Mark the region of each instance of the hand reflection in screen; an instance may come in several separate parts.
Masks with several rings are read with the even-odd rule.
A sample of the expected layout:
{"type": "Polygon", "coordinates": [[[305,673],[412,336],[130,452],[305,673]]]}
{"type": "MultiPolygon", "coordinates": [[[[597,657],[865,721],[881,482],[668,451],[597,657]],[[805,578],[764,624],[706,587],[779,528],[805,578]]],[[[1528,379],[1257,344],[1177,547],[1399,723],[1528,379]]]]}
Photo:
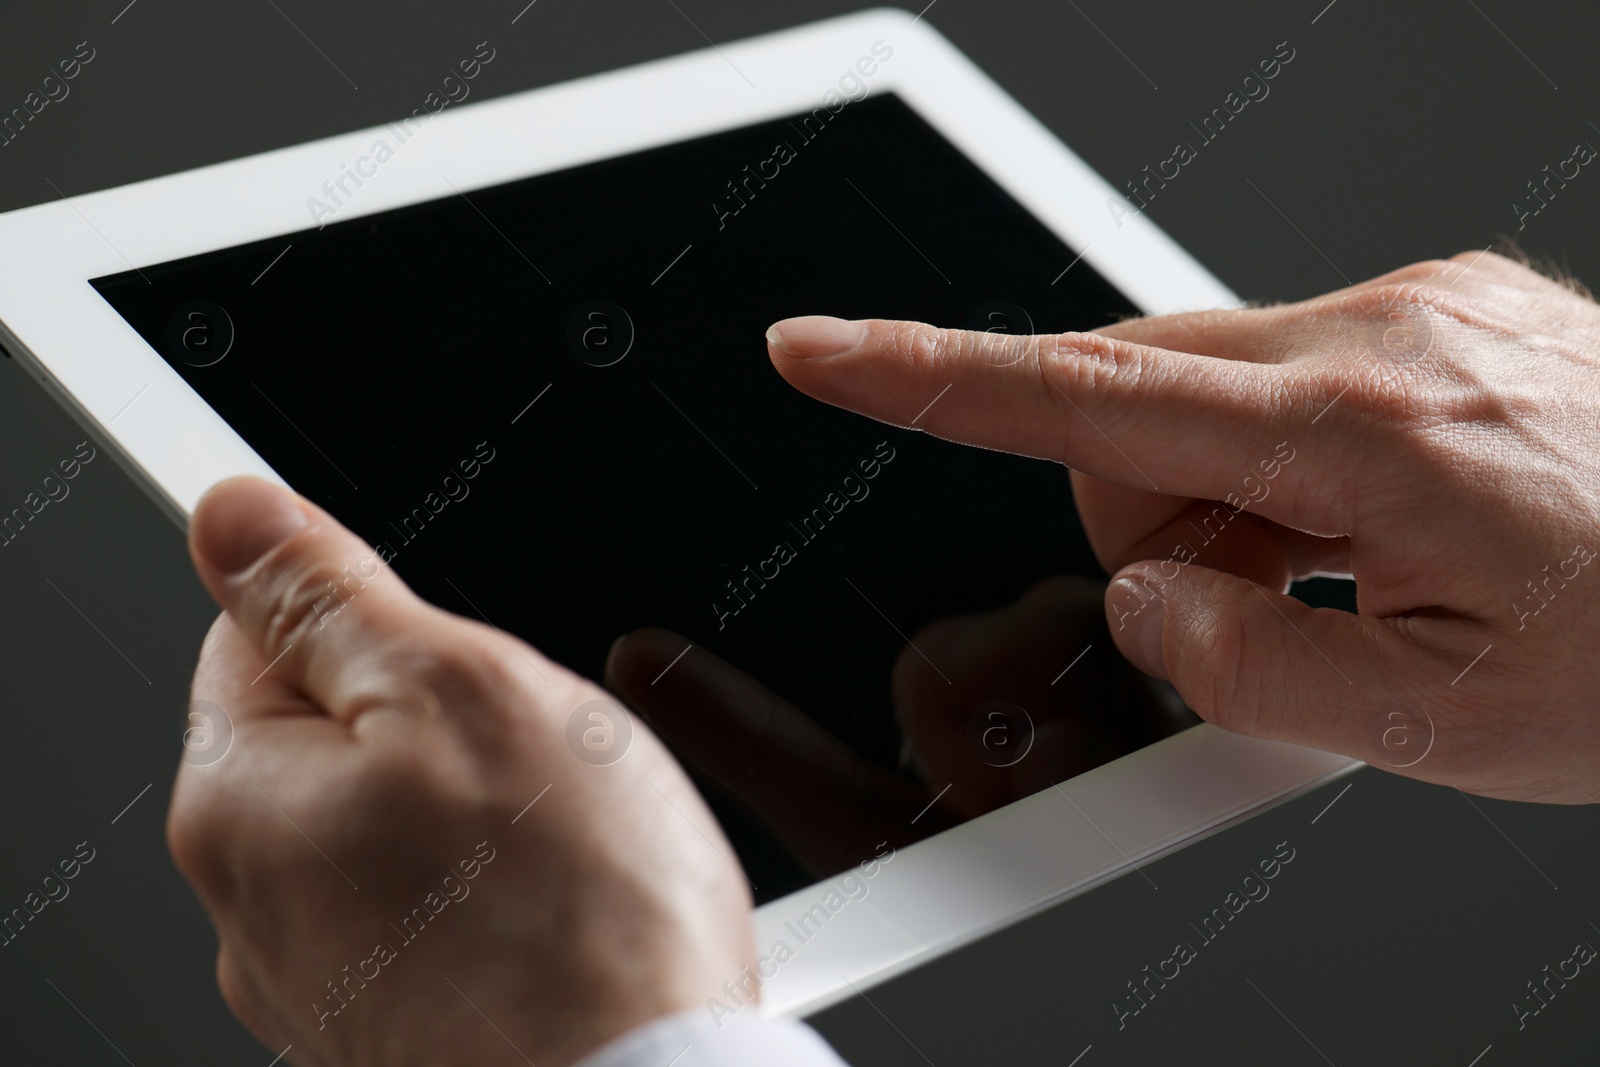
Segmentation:
{"type": "Polygon", "coordinates": [[[1179,704],[1170,690],[1133,669],[1112,645],[1104,615],[1104,582],[1054,576],[1035,585],[1010,607],[935,621],[917,633],[889,668],[895,715],[904,741],[902,769],[884,767],[857,754],[788,701],[736,666],[697,646],[675,663],[689,641],[667,630],[644,629],[618,639],[606,663],[606,683],[644,718],[684,763],[741,802],[813,872],[821,876],[850,866],[885,841],[896,846],[920,839],[1084,772],[1199,721],[1179,704]]]}

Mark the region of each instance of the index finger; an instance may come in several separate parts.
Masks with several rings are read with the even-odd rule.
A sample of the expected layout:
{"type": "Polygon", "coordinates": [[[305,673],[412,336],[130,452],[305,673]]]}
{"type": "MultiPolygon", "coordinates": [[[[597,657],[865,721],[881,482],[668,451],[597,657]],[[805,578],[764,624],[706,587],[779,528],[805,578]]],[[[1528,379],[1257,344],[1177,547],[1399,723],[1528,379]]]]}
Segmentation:
{"type": "MultiPolygon", "coordinates": [[[[1220,500],[1240,493],[1241,480],[1287,449],[1316,449],[1317,460],[1283,472],[1289,481],[1300,481],[1311,466],[1327,470],[1337,446],[1324,434],[1314,439],[1300,431],[1314,410],[1312,397],[1294,397],[1305,371],[1275,365],[1169,351],[1098,334],[1082,333],[1022,337],[939,329],[923,324],[874,320],[855,322],[813,316],[779,322],[768,332],[769,353],[778,371],[792,384],[816,398],[896,425],[918,428],[950,440],[1056,461],[1103,480],[1170,495],[1220,500]]],[[[1337,501],[1294,491],[1277,495],[1261,512],[1303,528],[1338,527],[1337,501]]]]}

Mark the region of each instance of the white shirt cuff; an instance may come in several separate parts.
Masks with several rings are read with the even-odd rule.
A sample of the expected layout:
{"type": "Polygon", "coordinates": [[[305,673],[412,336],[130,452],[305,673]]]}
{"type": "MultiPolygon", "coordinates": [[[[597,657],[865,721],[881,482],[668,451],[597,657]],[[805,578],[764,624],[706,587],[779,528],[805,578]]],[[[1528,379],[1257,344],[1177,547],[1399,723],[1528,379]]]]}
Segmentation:
{"type": "Polygon", "coordinates": [[[693,1009],[654,1020],[616,1039],[580,1061],[577,1067],[788,1067],[847,1067],[814,1030],[798,1021],[782,1018],[760,1018],[752,1011],[716,1020],[707,1009],[693,1009]]]}

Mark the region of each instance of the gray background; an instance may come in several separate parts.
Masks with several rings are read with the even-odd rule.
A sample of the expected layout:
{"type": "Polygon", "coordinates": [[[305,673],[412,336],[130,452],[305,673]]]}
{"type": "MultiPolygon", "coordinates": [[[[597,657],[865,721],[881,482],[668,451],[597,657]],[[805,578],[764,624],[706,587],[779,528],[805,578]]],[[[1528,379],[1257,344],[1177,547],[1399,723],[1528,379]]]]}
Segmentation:
{"type": "MultiPolygon", "coordinates": [[[[857,1064],[1032,1064],[1100,1063],[1223,1062],[1410,1064],[1594,1063],[1600,1040],[1600,977],[1584,973],[1520,1033],[1510,1004],[1528,981],[1586,937],[1599,945],[1600,812],[1480,801],[1368,771],[1207,840],[983,943],[830,1011],[818,1023],[857,1064]],[[1298,851],[1273,888],[1120,1033],[1110,1003],[1282,840],[1298,851]]],[[[1117,185],[1157,160],[1282,40],[1298,49],[1295,61],[1153,204],[1151,215],[1236,290],[1254,299],[1299,298],[1421,258],[1479,248],[1517,227],[1512,205],[1530,179],[1600,133],[1593,5],[1454,0],[1380,4],[1365,0],[1116,5],[1106,0],[940,0],[927,17],[1117,185]]],[[[13,907],[82,840],[98,849],[67,900],[50,906],[0,957],[0,1057],[32,1063],[267,1063],[278,1050],[261,1050],[229,1019],[213,987],[210,929],[166,858],[161,833],[191,659],[214,610],[188,570],[181,535],[103,454],[0,555],[5,732],[0,743],[0,911],[13,907]]],[[[474,84],[477,99],[704,46],[853,9],[852,3],[787,0],[540,0],[513,26],[523,0],[450,4],[148,0],[85,4],[13,6],[0,37],[0,111],[9,111],[85,38],[99,51],[96,60],[0,156],[0,210],[97,189],[376,123],[408,112],[456,60],[487,38],[499,56],[474,84]]],[[[85,436],[13,362],[0,360],[0,502],[19,502],[85,436]]],[[[1523,244],[1593,281],[1600,278],[1600,178],[1583,173],[1522,234],[1523,244]]]]}

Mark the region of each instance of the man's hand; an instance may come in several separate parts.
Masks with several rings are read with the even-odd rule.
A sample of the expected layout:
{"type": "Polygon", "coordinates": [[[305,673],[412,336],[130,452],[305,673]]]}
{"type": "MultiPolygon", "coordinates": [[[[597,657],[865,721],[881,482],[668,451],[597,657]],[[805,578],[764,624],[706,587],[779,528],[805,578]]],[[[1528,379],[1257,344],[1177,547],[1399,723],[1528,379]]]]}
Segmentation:
{"type": "Polygon", "coordinates": [[[1423,779],[1503,798],[1567,802],[1600,801],[1600,657],[1600,331],[1600,306],[1501,256],[1474,253],[1419,265],[1311,301],[1259,310],[1209,312],[1132,321],[1092,334],[1010,338],[883,321],[786,320],[768,334],[773,363],[792,384],[824,401],[962,442],[1054,460],[1071,466],[1080,509],[1101,562],[1116,576],[1106,594],[1106,612],[1119,649],[1145,671],[1170,679],[1194,711],[1228,730],[1322,747],[1423,779]],[[1360,614],[1310,608],[1284,593],[1293,578],[1346,573],[1357,580],[1360,614]]]}
{"type": "Polygon", "coordinates": [[[714,819],[659,741],[635,721],[627,754],[610,765],[592,765],[569,747],[569,716],[590,700],[615,719],[621,712],[602,690],[492,628],[452,616],[420,601],[360,541],[319,508],[263,482],[239,478],[211,491],[194,514],[190,547],[201,578],[224,610],[204,645],[192,693],[211,730],[233,724],[232,746],[216,761],[187,760],[178,777],[167,827],[171,851],[205,904],[220,935],[218,979],[230,1007],[263,1042],[303,1065],[569,1064],[611,1038],[660,1015],[703,1004],[753,960],[749,894],[714,819]]]}

